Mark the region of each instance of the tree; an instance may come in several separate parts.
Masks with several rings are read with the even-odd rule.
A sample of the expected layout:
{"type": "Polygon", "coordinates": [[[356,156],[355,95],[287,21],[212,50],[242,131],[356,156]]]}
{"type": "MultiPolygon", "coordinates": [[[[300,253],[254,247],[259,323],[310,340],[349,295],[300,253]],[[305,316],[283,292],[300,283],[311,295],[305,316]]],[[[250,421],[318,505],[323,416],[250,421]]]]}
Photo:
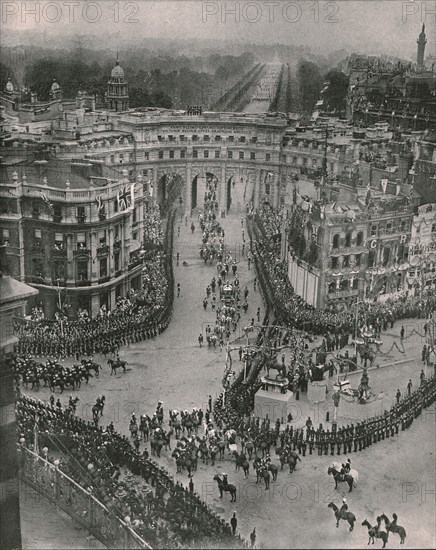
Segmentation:
{"type": "Polygon", "coordinates": [[[303,111],[312,112],[316,102],[318,100],[321,88],[322,80],[319,68],[314,64],[304,60],[299,63],[297,74],[299,85],[299,89],[303,111]]]}
{"type": "Polygon", "coordinates": [[[337,70],[332,70],[327,73],[325,78],[329,83],[329,85],[323,96],[327,110],[331,112],[344,112],[346,108],[346,100],[348,91],[349,77],[345,74],[337,70]]]}

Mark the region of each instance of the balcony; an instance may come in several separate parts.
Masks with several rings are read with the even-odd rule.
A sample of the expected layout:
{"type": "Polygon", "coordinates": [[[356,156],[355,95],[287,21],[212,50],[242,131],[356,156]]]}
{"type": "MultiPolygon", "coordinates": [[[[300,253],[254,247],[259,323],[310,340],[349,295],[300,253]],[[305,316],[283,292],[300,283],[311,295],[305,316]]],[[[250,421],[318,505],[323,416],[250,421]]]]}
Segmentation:
{"type": "Polygon", "coordinates": [[[66,287],[66,279],[63,277],[57,278],[59,277],[51,277],[52,285],[62,287],[66,287]]]}
{"type": "Polygon", "coordinates": [[[335,291],[328,294],[328,299],[331,300],[342,298],[354,297],[358,295],[360,290],[356,289],[352,289],[350,290],[335,290],[335,291]]]}
{"type": "Polygon", "coordinates": [[[119,250],[121,247],[122,243],[120,239],[119,240],[115,240],[113,245],[113,249],[115,250],[119,250]]]}
{"type": "Polygon", "coordinates": [[[79,280],[76,280],[75,285],[76,287],[80,287],[91,286],[91,281],[87,279],[83,279],[79,280]]]}
{"type": "Polygon", "coordinates": [[[43,276],[37,275],[35,275],[31,277],[30,276],[29,281],[30,283],[39,284],[45,284],[45,280],[43,276]]]}
{"type": "Polygon", "coordinates": [[[101,277],[99,278],[98,283],[99,284],[103,284],[109,281],[110,281],[110,277],[108,274],[107,276],[101,277]]]}
{"type": "Polygon", "coordinates": [[[89,249],[85,248],[81,248],[74,251],[74,257],[88,257],[91,255],[91,251],[89,249]]]}
{"type": "Polygon", "coordinates": [[[110,249],[109,250],[109,245],[105,244],[101,244],[97,249],[97,255],[99,256],[103,256],[108,254],[110,249]]]}
{"type": "Polygon", "coordinates": [[[66,247],[59,247],[55,245],[51,247],[51,254],[55,256],[60,256],[65,257],[67,256],[67,252],[66,247]]]}
{"type": "Polygon", "coordinates": [[[128,269],[131,270],[135,268],[140,265],[142,265],[142,259],[140,258],[135,258],[131,260],[130,261],[128,265],[128,269]]]}

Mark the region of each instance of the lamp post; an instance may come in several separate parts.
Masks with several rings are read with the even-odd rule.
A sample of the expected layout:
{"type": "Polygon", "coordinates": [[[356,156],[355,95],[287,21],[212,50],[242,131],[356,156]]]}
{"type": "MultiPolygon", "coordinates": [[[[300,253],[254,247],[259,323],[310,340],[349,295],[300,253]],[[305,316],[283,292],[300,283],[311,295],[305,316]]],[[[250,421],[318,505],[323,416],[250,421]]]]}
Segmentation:
{"type": "Polygon", "coordinates": [[[366,403],[370,395],[369,378],[367,369],[368,367],[367,363],[368,359],[372,362],[380,348],[382,341],[374,336],[371,326],[370,329],[365,330],[360,337],[355,340],[355,344],[364,362],[362,374],[359,387],[358,386],[359,394],[359,403],[366,403]]]}

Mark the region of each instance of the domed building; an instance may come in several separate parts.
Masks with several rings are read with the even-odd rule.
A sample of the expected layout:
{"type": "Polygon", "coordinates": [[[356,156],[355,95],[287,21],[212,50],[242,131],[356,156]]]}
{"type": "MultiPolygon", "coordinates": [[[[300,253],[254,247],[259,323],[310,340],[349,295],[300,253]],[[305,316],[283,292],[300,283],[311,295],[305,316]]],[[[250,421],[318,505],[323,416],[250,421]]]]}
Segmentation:
{"type": "Polygon", "coordinates": [[[118,58],[117,59],[116,64],[111,73],[111,76],[108,82],[108,88],[106,96],[106,105],[109,110],[122,111],[128,110],[129,106],[128,86],[124,76],[124,72],[119,63],[118,58]]]}

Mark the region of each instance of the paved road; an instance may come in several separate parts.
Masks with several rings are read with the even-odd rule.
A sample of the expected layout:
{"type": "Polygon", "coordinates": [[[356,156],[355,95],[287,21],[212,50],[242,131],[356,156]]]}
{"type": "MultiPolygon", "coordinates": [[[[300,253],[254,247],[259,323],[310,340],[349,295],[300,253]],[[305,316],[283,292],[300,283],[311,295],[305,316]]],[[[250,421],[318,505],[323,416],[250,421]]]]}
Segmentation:
{"type": "MultiPolygon", "coordinates": [[[[350,457],[360,475],[358,487],[349,497],[349,508],[359,519],[352,534],[343,523],[337,530],[332,512],[327,507],[328,502],[341,497],[341,493],[335,492],[327,471],[331,456],[315,456],[303,458],[295,473],[281,472],[269,491],[256,484],[251,470],[249,480],[244,480],[242,473],[234,471],[234,460],[227,457],[214,468],[200,463],[194,477],[195,490],[219,513],[228,521],[233,511],[237,513],[239,530],[246,538],[256,525],[259,546],[283,548],[361,548],[367,545],[366,531],[360,524],[366,518],[375,524],[375,517],[383,511],[390,516],[395,511],[408,534],[407,547],[436,548],[434,524],[435,498],[422,492],[435,487],[434,460],[436,446],[433,407],[407,431],[350,457]],[[230,481],[238,486],[238,500],[232,505],[226,497],[220,500],[218,490],[212,480],[214,473],[228,472],[230,481]]],[[[180,252],[180,266],[175,268],[175,284],[181,283],[181,296],[175,299],[174,315],[168,330],[156,339],[136,344],[120,354],[129,361],[129,372],[110,377],[106,366],[99,380],[92,380],[80,390],[78,413],[91,420],[91,407],[98,395],[105,394],[107,405],[104,412],[103,422],[114,421],[117,430],[127,434],[130,414],[154,413],[158,399],[164,401],[164,408],[190,409],[194,406],[206,408],[208,394],[217,395],[221,390],[225,352],[218,349],[199,348],[197,338],[208,322],[213,324],[214,316],[210,309],[203,311],[202,302],[207,284],[216,273],[215,268],[201,261],[198,254],[200,236],[198,228],[193,235],[183,222],[179,238],[176,229],[174,256],[180,252]],[[188,267],[182,267],[182,260],[188,261],[188,267]]],[[[408,378],[412,378],[414,385],[419,383],[420,363],[413,360],[395,367],[370,371],[370,385],[385,392],[390,403],[397,387],[405,388],[408,378]]],[[[253,292],[254,270],[248,271],[247,263],[241,259],[237,266],[242,285],[249,288],[249,309],[241,324],[247,325],[259,306],[263,309],[259,292],[253,292]]],[[[309,415],[316,421],[322,422],[327,408],[331,407],[331,399],[315,408],[303,397],[298,403],[300,414],[295,419],[296,425],[303,424],[309,415]]],[[[234,249],[234,243],[241,243],[241,214],[235,214],[223,220],[227,246],[234,249]]],[[[396,338],[401,325],[396,324],[390,334],[382,334],[383,349],[396,338]]],[[[414,357],[419,354],[421,343],[416,333],[407,341],[414,357]]],[[[174,473],[175,468],[169,452],[163,451],[160,463],[174,473]]],[[[397,547],[399,540],[397,535],[390,535],[389,548],[397,547]]],[[[391,361],[404,359],[395,347],[391,354],[391,361]]],[[[48,399],[49,392],[28,392],[43,399],[48,399]]],[[[187,485],[187,474],[174,476],[187,485]]],[[[234,353],[234,365],[237,370],[242,367],[234,353]]],[[[68,399],[68,391],[60,398],[65,404],[68,399]]]]}

